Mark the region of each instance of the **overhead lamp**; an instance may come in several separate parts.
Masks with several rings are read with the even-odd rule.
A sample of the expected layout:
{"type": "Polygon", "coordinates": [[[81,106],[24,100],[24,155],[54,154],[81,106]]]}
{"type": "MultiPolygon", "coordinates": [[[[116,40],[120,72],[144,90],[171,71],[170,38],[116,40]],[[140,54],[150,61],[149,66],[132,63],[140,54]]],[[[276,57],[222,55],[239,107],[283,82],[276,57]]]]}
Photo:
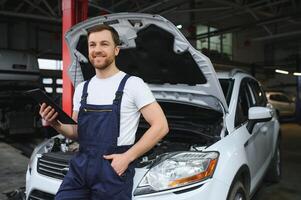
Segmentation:
{"type": "Polygon", "coordinates": [[[182,28],[182,25],[180,24],[176,26],[179,30],[180,29],[182,28]]]}
{"type": "Polygon", "coordinates": [[[297,76],[301,76],[301,73],[299,72],[294,72],[293,75],[297,76]]]}
{"type": "Polygon", "coordinates": [[[275,72],[278,73],[285,74],[289,74],[289,72],[288,71],[276,69],[275,72]]]}

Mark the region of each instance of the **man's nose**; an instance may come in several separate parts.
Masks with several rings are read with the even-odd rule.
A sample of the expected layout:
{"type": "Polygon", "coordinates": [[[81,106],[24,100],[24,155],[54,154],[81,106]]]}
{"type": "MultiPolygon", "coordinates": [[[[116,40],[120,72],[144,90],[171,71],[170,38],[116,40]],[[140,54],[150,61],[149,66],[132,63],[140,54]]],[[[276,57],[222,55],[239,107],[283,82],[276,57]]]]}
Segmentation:
{"type": "Polygon", "coordinates": [[[96,45],[94,49],[96,52],[102,52],[103,50],[104,49],[100,46],[102,45],[96,45]]]}
{"type": "Polygon", "coordinates": [[[104,53],[103,49],[102,48],[98,48],[98,46],[96,49],[95,47],[91,53],[94,55],[103,55],[104,53]]]}

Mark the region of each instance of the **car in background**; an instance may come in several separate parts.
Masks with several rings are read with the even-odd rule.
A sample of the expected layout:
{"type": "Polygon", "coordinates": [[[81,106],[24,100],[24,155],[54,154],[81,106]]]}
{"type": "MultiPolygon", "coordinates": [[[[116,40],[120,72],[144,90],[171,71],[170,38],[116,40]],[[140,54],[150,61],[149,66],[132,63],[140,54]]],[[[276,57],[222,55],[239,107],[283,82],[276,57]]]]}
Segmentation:
{"type": "Polygon", "coordinates": [[[37,112],[37,104],[29,97],[23,94],[25,91],[36,88],[43,88],[40,76],[40,72],[37,58],[34,54],[27,52],[12,50],[8,50],[0,49],[0,123],[0,133],[7,135],[33,134],[39,129],[39,120],[36,116],[37,112]]]}
{"type": "MultiPolygon", "coordinates": [[[[157,101],[165,112],[169,125],[169,133],[151,150],[137,160],[136,164],[132,200],[198,200],[202,199],[211,200],[247,200],[253,195],[263,179],[273,182],[279,182],[281,175],[280,136],[280,127],[274,108],[267,103],[264,92],[259,82],[250,75],[238,70],[227,72],[216,73],[209,59],[191,46],[187,40],[173,24],[161,16],[155,15],[131,13],[118,13],[89,19],[74,26],[66,35],[72,59],[71,66],[71,79],[74,85],[93,76],[95,73],[87,58],[87,29],[98,24],[109,24],[117,30],[121,38],[120,53],[116,61],[122,70],[132,75],[138,75],[147,82],[157,101]]],[[[27,199],[53,199],[64,177],[68,171],[68,164],[71,158],[78,150],[78,144],[59,135],[40,144],[34,151],[30,159],[26,176],[26,193],[27,199]]],[[[142,118],[137,131],[138,140],[149,126],[142,118]]]]}
{"type": "Polygon", "coordinates": [[[281,117],[291,117],[295,116],[296,106],[296,104],[292,97],[291,97],[283,92],[268,92],[267,91],[266,96],[269,102],[273,105],[276,110],[278,115],[281,117]]]}

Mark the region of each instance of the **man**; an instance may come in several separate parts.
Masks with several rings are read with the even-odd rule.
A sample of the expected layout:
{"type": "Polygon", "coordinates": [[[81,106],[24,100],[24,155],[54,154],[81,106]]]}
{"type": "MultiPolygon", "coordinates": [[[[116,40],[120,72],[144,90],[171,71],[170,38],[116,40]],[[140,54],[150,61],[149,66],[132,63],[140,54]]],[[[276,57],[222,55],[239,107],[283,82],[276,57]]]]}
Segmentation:
{"type": "Polygon", "coordinates": [[[80,150],[70,162],[69,170],[63,181],[55,199],[79,199],[120,200],[130,200],[132,195],[132,190],[134,171],[133,161],[152,148],[161,139],[168,133],[168,128],[167,121],[163,112],[159,105],[155,100],[150,90],[143,80],[137,77],[131,77],[118,69],[115,63],[115,57],[119,52],[118,44],[120,43],[118,33],[112,27],[105,25],[99,25],[88,30],[88,41],[89,59],[97,74],[90,80],[80,84],[76,88],[74,96],[73,119],[79,123],[76,125],[71,125],[63,124],[56,120],[58,114],[49,106],[42,104],[40,111],[41,116],[45,120],[60,133],[69,138],[77,140],[80,145],[80,150]],[[140,113],[151,126],[144,134],[136,144],[134,144],[135,136],[139,121],[140,113]]]}

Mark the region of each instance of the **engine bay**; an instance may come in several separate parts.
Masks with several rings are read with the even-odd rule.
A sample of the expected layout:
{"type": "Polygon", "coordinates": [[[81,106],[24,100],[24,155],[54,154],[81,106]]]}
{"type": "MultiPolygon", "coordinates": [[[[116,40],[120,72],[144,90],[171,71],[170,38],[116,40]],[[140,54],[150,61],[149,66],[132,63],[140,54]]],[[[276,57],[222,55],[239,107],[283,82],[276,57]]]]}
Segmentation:
{"type": "MultiPolygon", "coordinates": [[[[152,164],[158,159],[163,156],[173,152],[184,151],[201,151],[213,143],[211,140],[199,134],[197,134],[191,131],[186,131],[174,129],[171,129],[168,135],[161,140],[156,146],[142,156],[136,160],[136,167],[141,168],[146,166],[150,166],[152,164]]],[[[62,158],[62,153],[66,154],[66,159],[69,160],[68,155],[70,155],[70,157],[79,150],[79,144],[75,141],[70,140],[63,137],[55,137],[52,143],[47,147],[47,153],[51,153],[54,157],[56,152],[58,157],[62,158]]],[[[137,134],[137,141],[141,137],[146,130],[146,128],[139,128],[137,134]]]]}
{"type": "MultiPolygon", "coordinates": [[[[136,160],[136,167],[141,168],[147,166],[149,166],[157,160],[164,156],[173,152],[184,151],[201,151],[211,145],[220,140],[223,129],[223,119],[221,114],[215,111],[203,107],[199,107],[192,105],[182,104],[178,102],[159,102],[167,118],[169,126],[169,133],[160,141],[152,149],[136,160]]],[[[67,139],[62,136],[53,138],[52,144],[47,148],[47,152],[51,152],[52,156],[54,152],[59,152],[58,154],[66,153],[72,156],[73,152],[77,152],[79,149],[79,145],[77,142],[67,139]]],[[[141,138],[148,129],[151,126],[141,117],[139,125],[136,134],[136,139],[135,143],[141,138]]],[[[58,155],[59,158],[62,155],[58,155]]]]}

